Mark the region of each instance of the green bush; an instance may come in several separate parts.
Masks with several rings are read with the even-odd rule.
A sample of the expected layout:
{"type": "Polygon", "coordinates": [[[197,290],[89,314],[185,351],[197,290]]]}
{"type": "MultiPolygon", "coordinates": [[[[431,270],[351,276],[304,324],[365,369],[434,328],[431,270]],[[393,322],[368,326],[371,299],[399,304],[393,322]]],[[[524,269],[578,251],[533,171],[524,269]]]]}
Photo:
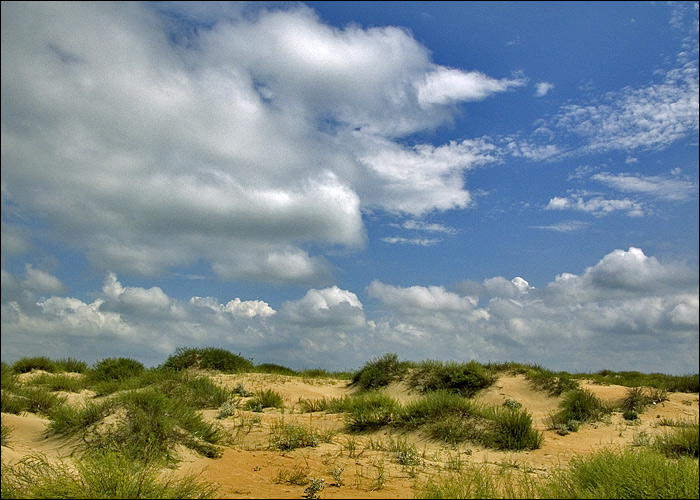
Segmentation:
{"type": "Polygon", "coordinates": [[[363,368],[353,374],[351,385],[356,386],[364,390],[377,389],[388,385],[396,380],[400,379],[410,365],[410,362],[399,362],[397,354],[385,353],[382,357],[376,358],[366,363],[363,368]]]}
{"type": "Polygon", "coordinates": [[[208,347],[206,348],[178,348],[173,355],[169,356],[160,368],[179,370],[190,369],[203,369],[214,370],[226,373],[233,373],[250,372],[254,370],[254,364],[249,360],[221,348],[208,347]]]}
{"type": "Polygon", "coordinates": [[[496,379],[494,375],[482,365],[473,361],[465,363],[447,362],[428,360],[420,363],[412,369],[408,379],[409,386],[422,392],[437,391],[447,391],[456,393],[464,397],[472,397],[481,390],[491,386],[496,379]]]}
{"type": "Polygon", "coordinates": [[[322,438],[316,433],[298,425],[286,424],[280,420],[272,424],[269,438],[270,448],[285,451],[303,447],[317,447],[322,438]]]}
{"type": "Polygon", "coordinates": [[[25,357],[18,360],[12,364],[12,369],[16,374],[26,373],[35,370],[43,370],[52,373],[57,372],[57,366],[50,358],[41,356],[42,357],[25,357]]]}
{"type": "Polygon", "coordinates": [[[58,374],[42,374],[34,377],[30,382],[31,385],[38,386],[42,385],[47,387],[51,391],[73,392],[77,393],[86,387],[86,381],[81,377],[75,377],[62,373],[58,374]]]}
{"type": "Polygon", "coordinates": [[[3,391],[2,398],[2,412],[16,414],[20,414],[24,412],[29,412],[49,416],[52,410],[65,402],[65,398],[57,395],[52,392],[45,387],[33,387],[19,387],[13,393],[3,391]]]}
{"type": "Polygon", "coordinates": [[[119,357],[117,358],[106,358],[96,362],[87,372],[87,376],[90,382],[108,382],[121,381],[141,375],[145,369],[144,365],[140,362],[131,358],[119,357]]]}

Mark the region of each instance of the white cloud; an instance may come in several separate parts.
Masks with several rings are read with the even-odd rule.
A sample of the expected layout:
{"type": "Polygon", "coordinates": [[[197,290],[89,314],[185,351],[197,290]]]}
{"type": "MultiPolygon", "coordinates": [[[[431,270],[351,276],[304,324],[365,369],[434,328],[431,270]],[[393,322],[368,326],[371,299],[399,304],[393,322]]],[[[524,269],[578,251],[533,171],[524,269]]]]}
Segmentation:
{"type": "MultiPolygon", "coordinates": [[[[582,230],[590,226],[590,223],[579,221],[565,221],[559,223],[541,226],[529,226],[533,228],[549,230],[566,233],[578,231],[582,230]]],[[[549,201],[551,205],[553,201],[552,207],[559,206],[566,206],[566,199],[562,202],[560,198],[555,198],[549,201]]]]}
{"type": "MultiPolygon", "coordinates": [[[[90,263],[97,268],[149,276],[204,260],[220,279],[255,279],[275,283],[330,284],[333,271],[322,253],[330,247],[360,248],[366,240],[361,211],[369,209],[417,215],[469,206],[470,195],[464,184],[464,173],[474,167],[499,160],[496,148],[482,140],[407,148],[395,139],[451,122],[461,102],[478,100],[522,85],[519,79],[499,79],[433,64],[428,50],[407,31],[396,27],[334,28],[323,23],[309,7],[294,4],[285,9],[256,8],[256,15],[243,15],[241,8],[221,6],[198,9],[173,4],[37,4],[3,4],[2,46],[3,132],[3,196],[21,210],[39,214],[62,242],[87,253],[90,263]],[[161,12],[170,10],[192,14],[195,20],[211,23],[195,31],[161,12]],[[221,16],[212,24],[214,8],[221,16]]],[[[14,231],[3,226],[3,248],[27,249],[14,231]]]]}
{"type": "Polygon", "coordinates": [[[35,270],[31,264],[25,264],[25,280],[20,284],[24,287],[35,292],[46,293],[64,293],[67,289],[60,280],[47,272],[36,269],[35,270]]]}
{"type": "Polygon", "coordinates": [[[545,208],[547,210],[574,210],[592,214],[597,217],[608,215],[614,212],[619,211],[627,212],[627,215],[631,217],[639,217],[645,215],[644,209],[641,203],[627,198],[623,199],[607,199],[601,196],[594,196],[584,200],[584,195],[572,194],[568,198],[560,197],[555,197],[551,199],[545,208]]]}
{"type": "Polygon", "coordinates": [[[678,179],[666,178],[659,176],[644,176],[640,174],[613,174],[605,172],[601,172],[592,176],[591,179],[597,181],[624,192],[630,192],[644,194],[671,201],[680,201],[688,199],[691,195],[697,193],[698,189],[697,184],[689,181],[678,179]]]}
{"type": "Polygon", "coordinates": [[[426,108],[436,104],[450,104],[456,102],[481,100],[496,92],[502,92],[514,87],[524,86],[525,81],[521,79],[506,79],[498,80],[478,72],[469,72],[443,67],[436,67],[435,71],[426,74],[424,80],[418,83],[417,88],[418,101],[421,107],[426,108]]]}
{"type": "Polygon", "coordinates": [[[493,277],[480,282],[464,281],[451,290],[441,286],[396,286],[374,280],[365,290],[377,307],[364,304],[354,292],[336,287],[308,290],[300,299],[284,302],[277,313],[264,300],[230,300],[224,305],[215,297],[192,297],[188,302],[175,299],[158,287],[144,288],[123,286],[114,274],[106,277],[101,295],[91,302],[57,294],[37,302],[30,290],[14,291],[15,300],[5,301],[7,287],[25,286],[4,270],[2,311],[3,357],[45,355],[48,348],[56,358],[70,356],[89,361],[110,356],[132,356],[157,365],[181,345],[222,347],[252,357],[258,362],[275,362],[294,367],[325,367],[331,369],[355,369],[380,352],[396,352],[411,359],[475,359],[481,361],[515,360],[564,370],[630,369],[680,374],[691,372],[698,364],[698,271],[682,264],[662,262],[634,247],[611,252],[579,274],[564,271],[545,287],[531,287],[523,277],[493,277]]]}
{"type": "Polygon", "coordinates": [[[438,243],[443,240],[432,238],[416,238],[394,237],[385,237],[380,240],[383,242],[391,244],[406,244],[422,246],[432,246],[438,243]]]}
{"type": "Polygon", "coordinates": [[[550,90],[554,88],[554,85],[550,83],[546,82],[541,82],[536,84],[536,96],[538,97],[542,97],[546,95],[550,90]]]}

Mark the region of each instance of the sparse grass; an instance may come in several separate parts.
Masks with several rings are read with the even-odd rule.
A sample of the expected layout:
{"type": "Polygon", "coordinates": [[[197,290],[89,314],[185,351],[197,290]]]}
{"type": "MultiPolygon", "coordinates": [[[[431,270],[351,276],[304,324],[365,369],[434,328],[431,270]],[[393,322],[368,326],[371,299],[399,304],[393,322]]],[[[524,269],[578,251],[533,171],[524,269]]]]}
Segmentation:
{"type": "Polygon", "coordinates": [[[620,385],[628,387],[648,387],[663,390],[669,392],[677,392],[696,393],[700,391],[700,381],[699,374],[689,374],[677,376],[658,373],[645,374],[637,371],[631,371],[615,372],[611,370],[602,370],[594,374],[577,374],[576,378],[583,378],[592,380],[597,383],[607,385],[611,384],[620,385]]]}
{"type": "Polygon", "coordinates": [[[264,363],[255,366],[254,371],[258,373],[273,374],[291,376],[297,375],[296,371],[290,368],[280,365],[272,363],[264,363]]]}
{"type": "Polygon", "coordinates": [[[417,486],[416,498],[580,498],[609,499],[632,498],[698,498],[698,461],[688,458],[670,460],[660,453],[642,448],[619,450],[604,449],[587,456],[575,457],[567,468],[558,469],[549,477],[538,478],[518,469],[505,469],[497,475],[492,474],[483,464],[470,464],[446,476],[434,476],[427,479],[425,483],[417,486]]]}
{"type": "Polygon", "coordinates": [[[0,424],[0,446],[8,446],[9,444],[9,437],[12,431],[12,429],[8,426],[4,424],[0,424]]]}
{"type": "Polygon", "coordinates": [[[254,371],[254,364],[249,360],[239,354],[237,355],[223,349],[211,347],[205,348],[186,348],[182,347],[176,349],[175,353],[168,357],[160,367],[167,369],[181,370],[189,368],[214,370],[226,373],[233,373],[250,372],[254,371]]]}
{"type": "Polygon", "coordinates": [[[55,394],[45,387],[41,386],[21,386],[17,385],[12,392],[3,390],[1,401],[1,411],[5,413],[19,414],[26,412],[49,416],[52,410],[64,402],[65,398],[55,394]]]}
{"type": "Polygon", "coordinates": [[[68,375],[64,373],[53,374],[43,373],[31,379],[30,384],[36,386],[43,385],[50,391],[54,392],[58,391],[78,393],[85,388],[87,384],[83,377],[77,377],[68,375]]]}
{"type": "Polygon", "coordinates": [[[149,498],[155,499],[166,498],[214,498],[219,487],[211,483],[199,482],[196,475],[187,475],[178,479],[172,474],[163,475],[161,469],[156,462],[135,461],[114,449],[110,448],[87,454],[74,459],[72,465],[62,461],[57,463],[50,462],[42,455],[35,454],[26,457],[16,464],[11,466],[2,463],[2,498],[71,498],[75,499],[90,498],[120,498],[124,499],[149,498]]]}
{"type": "Polygon", "coordinates": [[[309,483],[308,472],[297,466],[292,470],[280,469],[277,476],[273,481],[278,484],[286,483],[299,486],[304,486],[309,483]]]}
{"type": "Polygon", "coordinates": [[[473,361],[467,363],[445,362],[429,360],[420,363],[410,370],[407,380],[408,385],[412,388],[424,393],[435,391],[447,391],[466,397],[472,397],[480,391],[492,385],[496,378],[495,374],[482,365],[473,361]]]}

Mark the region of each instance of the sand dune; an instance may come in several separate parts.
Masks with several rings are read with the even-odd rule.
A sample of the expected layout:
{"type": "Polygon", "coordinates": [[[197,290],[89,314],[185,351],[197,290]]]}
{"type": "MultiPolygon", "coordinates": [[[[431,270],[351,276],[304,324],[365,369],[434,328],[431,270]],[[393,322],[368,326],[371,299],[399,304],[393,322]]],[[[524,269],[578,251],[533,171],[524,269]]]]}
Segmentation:
{"type": "MultiPolygon", "coordinates": [[[[489,405],[500,405],[507,399],[519,402],[533,417],[534,426],[544,434],[544,443],[540,449],[522,452],[498,451],[466,443],[456,448],[427,438],[418,433],[400,433],[383,430],[368,434],[353,435],[345,433],[343,415],[320,413],[301,413],[299,399],[338,398],[353,392],[343,380],[311,379],[289,376],[258,374],[228,375],[210,375],[217,384],[232,389],[240,383],[249,391],[272,389],[283,397],[286,409],[266,409],[263,413],[241,412],[221,420],[217,419],[218,410],[206,410],[202,413],[206,419],[220,423],[235,440],[218,459],[205,458],[184,448],[179,451],[181,459],[176,474],[198,473],[202,479],[219,484],[221,498],[302,498],[306,485],[291,484],[289,479],[295,473],[326,480],[321,498],[413,498],[414,485],[458,462],[484,464],[495,469],[507,466],[542,475],[556,467],[566,465],[572,457],[610,446],[630,446],[637,434],[644,432],[652,436],[665,430],[656,424],[662,419],[685,420],[698,419],[698,394],[670,393],[668,401],[648,407],[635,423],[625,421],[620,413],[614,413],[601,422],[583,425],[578,431],[562,436],[546,428],[542,419],[557,409],[560,399],[533,389],[523,375],[499,377],[495,384],[477,396],[477,400],[489,405]],[[314,429],[336,431],[331,442],[284,452],[269,449],[269,428],[280,420],[314,429]],[[397,463],[395,455],[380,448],[399,440],[414,444],[420,456],[420,465],[409,467],[397,463]],[[332,472],[341,470],[342,485],[336,486],[332,472]]],[[[46,419],[33,414],[14,415],[2,413],[2,422],[11,428],[9,447],[2,446],[2,460],[10,464],[33,452],[42,453],[52,460],[65,459],[71,452],[70,443],[45,437],[46,419]]],[[[581,386],[607,402],[625,397],[627,388],[613,385],[604,386],[582,381],[581,386]]],[[[383,390],[401,402],[417,397],[402,384],[394,384],[383,390]]],[[[87,391],[69,396],[71,404],[77,404],[93,396],[87,391]]]]}

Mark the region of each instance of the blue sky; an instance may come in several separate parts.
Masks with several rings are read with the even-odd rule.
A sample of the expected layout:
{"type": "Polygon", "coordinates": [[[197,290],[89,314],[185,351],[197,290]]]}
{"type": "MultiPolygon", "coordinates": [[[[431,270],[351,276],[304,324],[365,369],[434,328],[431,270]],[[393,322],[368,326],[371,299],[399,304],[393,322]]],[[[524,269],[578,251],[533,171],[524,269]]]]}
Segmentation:
{"type": "Polygon", "coordinates": [[[298,368],[353,370],[388,351],[410,360],[515,361],[575,372],[607,369],[680,374],[698,372],[698,3],[691,2],[360,2],[144,3],[2,2],[2,361],[11,362],[25,356],[72,357],[90,362],[124,355],[154,367],[180,347],[221,347],[253,359],[298,368]]]}

